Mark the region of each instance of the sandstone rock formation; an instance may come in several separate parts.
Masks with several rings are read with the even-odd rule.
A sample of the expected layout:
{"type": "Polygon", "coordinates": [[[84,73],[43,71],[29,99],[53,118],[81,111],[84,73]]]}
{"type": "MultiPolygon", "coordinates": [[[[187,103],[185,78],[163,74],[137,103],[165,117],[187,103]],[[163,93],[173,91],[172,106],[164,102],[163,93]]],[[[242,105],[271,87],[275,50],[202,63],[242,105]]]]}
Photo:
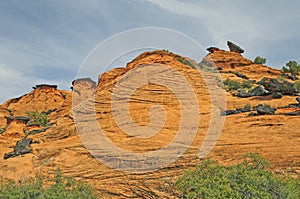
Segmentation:
{"type": "MultiPolygon", "coordinates": [[[[26,139],[33,139],[37,143],[31,145],[31,153],[0,161],[2,181],[9,180],[21,180],[22,176],[28,177],[38,175],[48,181],[59,167],[65,176],[74,176],[79,180],[85,181],[95,187],[101,198],[174,198],[171,193],[162,188],[167,183],[173,182],[182,174],[184,170],[196,166],[199,160],[199,151],[210,126],[217,127],[219,122],[212,121],[213,114],[220,114],[225,108],[216,103],[211,96],[215,94],[215,98],[222,99],[222,96],[214,93],[221,88],[221,84],[215,84],[219,78],[215,72],[200,71],[178,61],[178,55],[164,51],[144,52],[123,68],[117,68],[100,75],[97,84],[87,79],[75,80],[72,92],[60,90],[53,87],[36,87],[33,91],[18,98],[9,100],[0,106],[0,128],[6,127],[6,131],[0,135],[0,157],[12,151],[18,141],[23,140],[26,132],[38,130],[23,123],[12,123],[7,126],[5,117],[26,116],[26,111],[48,112],[52,126],[44,131],[29,135],[26,139]],[[127,173],[113,169],[103,162],[97,160],[83,144],[87,138],[81,134],[81,140],[78,133],[82,128],[88,132],[96,132],[94,126],[89,122],[93,121],[100,126],[106,138],[117,147],[130,151],[141,153],[155,151],[164,147],[176,138],[178,130],[182,125],[182,108],[186,108],[183,124],[193,125],[196,121],[199,125],[195,128],[196,134],[192,142],[178,159],[169,165],[164,165],[164,169],[143,173],[137,172],[127,173]],[[147,125],[158,132],[148,137],[139,137],[134,134],[142,132],[147,125]],[[135,123],[140,131],[125,132],[129,122],[128,118],[135,123]],[[193,97],[183,85],[185,81],[194,93],[198,103],[193,103],[193,97]],[[86,116],[76,121],[74,117],[77,112],[86,116]],[[192,113],[195,109],[200,110],[196,118],[192,113]],[[178,90],[186,94],[178,97],[178,90]],[[129,99],[124,97],[123,93],[130,95],[129,99]],[[72,111],[72,95],[75,100],[72,111]],[[166,119],[161,129],[160,122],[166,119]],[[117,117],[123,114],[130,117],[117,117]]],[[[299,117],[285,114],[299,110],[299,107],[283,108],[277,108],[276,114],[248,117],[248,112],[239,109],[249,103],[252,107],[256,107],[260,104],[268,104],[272,107],[285,107],[295,100],[296,96],[284,96],[280,99],[274,99],[264,96],[245,98],[239,98],[226,93],[226,110],[239,110],[239,113],[222,117],[225,121],[222,132],[215,146],[208,156],[225,165],[240,162],[244,153],[255,152],[260,153],[270,161],[274,166],[273,170],[283,170],[293,175],[298,174],[300,170],[299,141],[299,133],[296,129],[300,128],[299,117]]],[[[208,66],[212,62],[217,67],[222,69],[220,78],[225,78],[231,75],[237,78],[241,78],[227,71],[235,71],[257,81],[264,77],[275,78],[281,71],[265,66],[255,64],[238,53],[221,50],[214,50],[201,61],[208,66]]],[[[93,154],[109,156],[111,148],[104,148],[93,154]]],[[[184,139],[175,141],[173,149],[186,145],[184,139]]],[[[158,161],[164,161],[170,157],[161,157],[158,161]]],[[[93,145],[99,140],[92,140],[93,145]]]]}
{"type": "Polygon", "coordinates": [[[72,102],[75,107],[79,102],[79,101],[84,100],[92,96],[95,92],[96,86],[96,82],[89,78],[79,78],[81,79],[77,79],[72,82],[72,88],[71,86],[73,97],[72,102]]]}

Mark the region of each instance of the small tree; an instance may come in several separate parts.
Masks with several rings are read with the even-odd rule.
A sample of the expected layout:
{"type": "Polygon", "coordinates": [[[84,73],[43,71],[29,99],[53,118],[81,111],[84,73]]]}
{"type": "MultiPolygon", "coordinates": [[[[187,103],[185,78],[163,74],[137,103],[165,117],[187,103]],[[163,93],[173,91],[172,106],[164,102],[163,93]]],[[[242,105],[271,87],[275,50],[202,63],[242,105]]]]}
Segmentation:
{"type": "Polygon", "coordinates": [[[286,63],[286,68],[285,65],[282,69],[282,72],[285,73],[290,73],[291,75],[292,80],[296,80],[297,78],[298,73],[299,75],[300,69],[300,65],[298,65],[296,61],[291,61],[293,60],[289,61],[290,62],[286,63]]]}
{"type": "Polygon", "coordinates": [[[266,62],[266,58],[265,58],[258,56],[254,59],[254,63],[257,64],[265,64],[266,62]]]}

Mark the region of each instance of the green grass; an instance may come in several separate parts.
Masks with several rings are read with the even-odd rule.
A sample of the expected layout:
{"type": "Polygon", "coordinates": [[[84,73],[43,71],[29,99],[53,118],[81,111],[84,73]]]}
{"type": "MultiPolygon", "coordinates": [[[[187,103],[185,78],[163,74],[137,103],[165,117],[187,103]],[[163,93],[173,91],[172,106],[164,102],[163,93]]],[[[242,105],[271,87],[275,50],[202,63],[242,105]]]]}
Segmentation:
{"type": "Polygon", "coordinates": [[[288,177],[277,175],[267,169],[270,168],[270,163],[257,154],[248,154],[242,163],[230,166],[222,166],[211,160],[204,161],[195,169],[189,170],[185,172],[184,176],[178,179],[175,186],[181,193],[181,197],[186,198],[232,198],[236,199],[253,198],[275,198],[296,199],[300,198],[299,178],[297,179],[293,179],[288,177]]]}
{"type": "Polygon", "coordinates": [[[60,171],[58,171],[57,176],[53,180],[53,185],[47,188],[43,188],[43,183],[41,178],[31,178],[25,182],[16,184],[15,182],[9,182],[5,184],[0,185],[0,198],[7,199],[82,199],[80,198],[89,199],[96,199],[98,198],[94,189],[88,185],[81,182],[77,181],[72,178],[69,178],[62,176],[60,171]]]}

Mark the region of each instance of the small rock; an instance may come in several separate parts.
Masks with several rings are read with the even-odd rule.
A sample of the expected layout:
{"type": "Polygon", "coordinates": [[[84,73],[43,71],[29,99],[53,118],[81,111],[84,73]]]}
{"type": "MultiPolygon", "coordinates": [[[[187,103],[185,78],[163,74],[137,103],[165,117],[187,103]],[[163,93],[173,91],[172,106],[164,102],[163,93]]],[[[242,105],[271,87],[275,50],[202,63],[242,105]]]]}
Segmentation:
{"type": "Polygon", "coordinates": [[[242,113],[246,112],[249,112],[250,110],[250,108],[249,107],[245,107],[243,108],[239,108],[235,110],[242,113]]]}
{"type": "Polygon", "coordinates": [[[254,112],[252,112],[248,114],[249,117],[258,115],[254,112]]]}
{"type": "Polygon", "coordinates": [[[282,94],[279,92],[277,92],[273,94],[272,97],[272,98],[277,99],[281,99],[282,98],[282,94]]]}
{"type": "Polygon", "coordinates": [[[300,110],[292,112],[286,114],[286,115],[291,116],[296,116],[300,115],[300,110]]]}
{"type": "Polygon", "coordinates": [[[221,114],[223,116],[235,114],[240,113],[236,110],[225,110],[227,111],[222,111],[221,114]]]}
{"type": "Polygon", "coordinates": [[[256,110],[259,115],[271,115],[275,114],[276,109],[272,108],[268,106],[265,106],[261,104],[257,106],[256,110]]]}
{"type": "Polygon", "coordinates": [[[219,48],[215,47],[210,47],[205,50],[209,51],[211,53],[216,52],[214,51],[219,51],[219,48]]]}

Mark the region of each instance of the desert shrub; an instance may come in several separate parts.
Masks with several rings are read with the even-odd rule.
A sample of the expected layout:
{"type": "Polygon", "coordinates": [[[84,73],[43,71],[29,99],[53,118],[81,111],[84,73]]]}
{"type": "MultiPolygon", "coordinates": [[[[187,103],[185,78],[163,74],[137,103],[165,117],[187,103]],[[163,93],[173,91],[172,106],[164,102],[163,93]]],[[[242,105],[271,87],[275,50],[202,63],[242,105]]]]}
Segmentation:
{"type": "Polygon", "coordinates": [[[247,103],[244,107],[244,109],[251,110],[252,108],[251,104],[249,103],[247,103]]]}
{"type": "Polygon", "coordinates": [[[294,86],[297,92],[300,93],[300,81],[295,81],[294,84],[294,86]]]}
{"type": "Polygon", "coordinates": [[[296,80],[297,78],[298,73],[299,75],[300,69],[300,65],[298,65],[296,61],[288,61],[290,62],[286,63],[286,68],[285,65],[282,69],[283,74],[285,74],[290,73],[291,77],[292,80],[296,80]]]}
{"type": "Polygon", "coordinates": [[[6,130],[6,128],[0,128],[0,134],[4,133],[6,130]]]}
{"type": "Polygon", "coordinates": [[[211,160],[204,161],[194,169],[186,171],[185,174],[176,181],[176,187],[181,193],[183,198],[252,198],[285,198],[296,199],[300,197],[299,179],[294,179],[281,175],[277,175],[267,169],[270,167],[270,163],[257,154],[250,154],[245,157],[244,162],[230,166],[222,166],[211,160]]]}
{"type": "Polygon", "coordinates": [[[229,79],[228,77],[223,83],[224,85],[226,90],[229,91],[237,90],[241,88],[241,83],[237,81],[229,79]]]}
{"type": "Polygon", "coordinates": [[[245,80],[241,82],[240,82],[227,78],[223,83],[226,90],[227,91],[236,91],[240,89],[248,90],[252,88],[253,84],[253,81],[249,80],[245,80]]]}
{"type": "Polygon", "coordinates": [[[272,108],[270,104],[264,103],[263,106],[265,107],[272,108]]]}
{"type": "Polygon", "coordinates": [[[48,119],[50,118],[48,118],[46,113],[39,113],[36,111],[32,112],[26,112],[26,113],[30,119],[30,121],[26,124],[29,125],[36,125],[34,124],[40,125],[46,127],[48,124],[50,120],[48,119]]]}
{"type": "Polygon", "coordinates": [[[193,61],[192,60],[181,57],[177,57],[176,59],[183,64],[184,64],[193,68],[196,68],[197,64],[193,61]]]}
{"type": "Polygon", "coordinates": [[[277,75],[277,80],[281,82],[284,81],[286,81],[286,79],[283,75],[279,75],[278,77],[277,75]]]}
{"type": "Polygon", "coordinates": [[[8,124],[6,124],[6,126],[2,128],[0,128],[0,134],[4,133],[6,130],[8,126],[8,124]]]}
{"type": "Polygon", "coordinates": [[[266,62],[266,58],[265,58],[258,56],[254,59],[254,63],[257,64],[265,64],[266,62]]]}
{"type": "Polygon", "coordinates": [[[252,88],[253,84],[253,81],[251,80],[244,80],[241,85],[242,88],[248,89],[252,88]]]}
{"type": "Polygon", "coordinates": [[[6,184],[0,185],[0,198],[11,199],[18,199],[22,198],[27,199],[53,199],[51,198],[60,199],[75,199],[79,198],[94,199],[98,198],[94,189],[88,185],[81,182],[77,181],[72,178],[63,177],[59,171],[56,177],[52,180],[53,184],[49,187],[43,188],[43,183],[41,178],[31,178],[25,182],[16,184],[15,182],[9,182],[6,184]]]}

